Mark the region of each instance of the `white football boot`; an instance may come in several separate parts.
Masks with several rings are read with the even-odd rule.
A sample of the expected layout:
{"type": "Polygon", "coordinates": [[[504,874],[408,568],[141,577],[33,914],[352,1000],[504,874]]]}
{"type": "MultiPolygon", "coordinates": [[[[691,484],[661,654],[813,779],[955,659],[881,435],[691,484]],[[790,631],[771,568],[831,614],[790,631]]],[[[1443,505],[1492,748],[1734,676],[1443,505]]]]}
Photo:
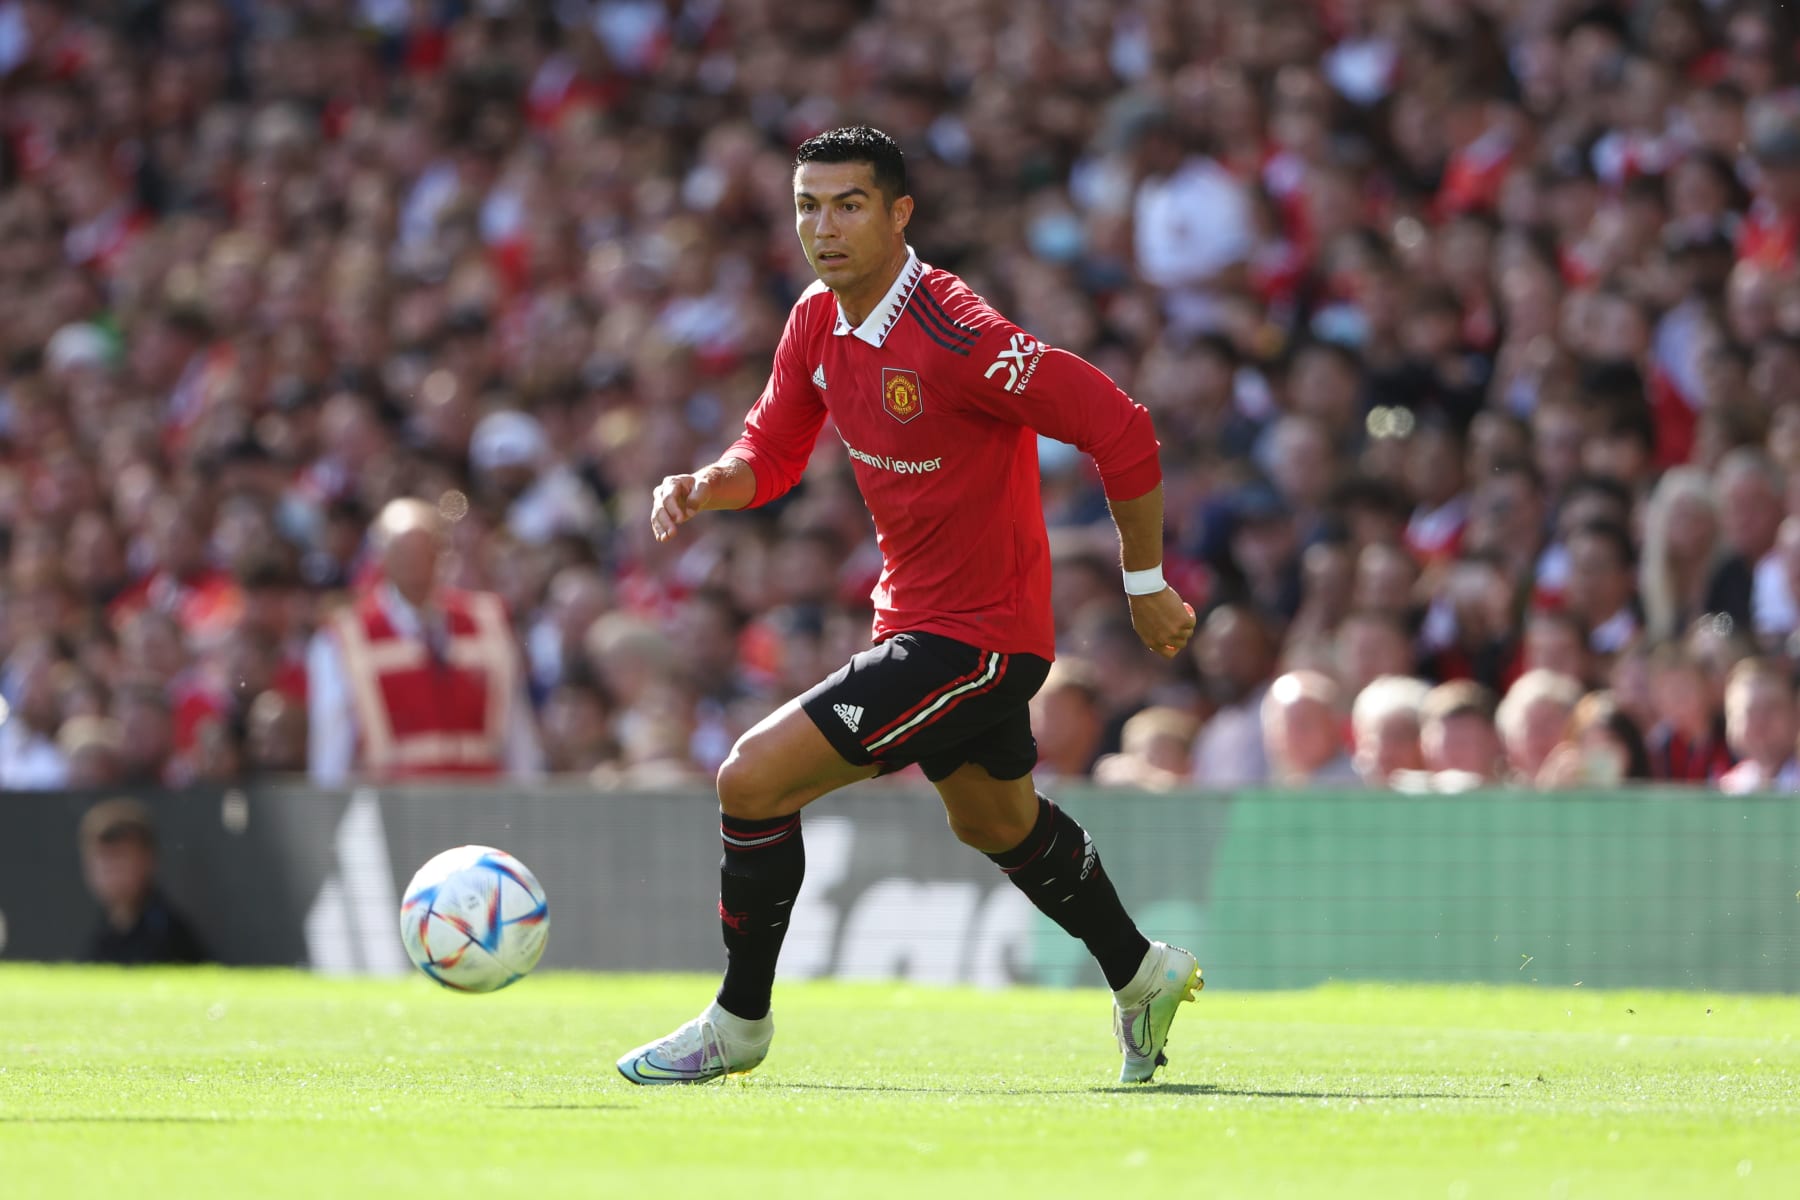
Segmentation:
{"type": "Polygon", "coordinates": [[[696,1083],[751,1071],[765,1059],[773,1034],[773,1019],[767,1015],[757,1021],[745,1020],[723,1009],[715,1000],[702,1014],[666,1036],[632,1050],[617,1061],[617,1069],[628,1080],[639,1085],[658,1085],[696,1083]]]}
{"type": "Polygon", "coordinates": [[[1174,1018],[1182,1002],[1192,1001],[1204,985],[1199,963],[1188,951],[1160,942],[1154,942],[1131,982],[1114,993],[1114,1030],[1123,1056],[1120,1083],[1151,1082],[1157,1069],[1167,1064],[1164,1048],[1174,1018]]]}

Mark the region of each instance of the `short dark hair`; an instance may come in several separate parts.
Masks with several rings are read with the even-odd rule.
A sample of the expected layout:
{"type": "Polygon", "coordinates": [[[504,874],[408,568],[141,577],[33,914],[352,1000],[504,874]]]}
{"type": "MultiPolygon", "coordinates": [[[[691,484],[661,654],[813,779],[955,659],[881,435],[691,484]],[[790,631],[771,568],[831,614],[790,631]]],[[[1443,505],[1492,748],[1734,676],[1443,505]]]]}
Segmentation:
{"type": "Polygon", "coordinates": [[[1601,496],[1627,514],[1632,510],[1632,497],[1628,488],[1622,483],[1609,477],[1582,473],[1569,482],[1565,490],[1563,505],[1567,504],[1579,495],[1590,494],[1601,496]]]}
{"type": "Polygon", "coordinates": [[[1608,545],[1622,570],[1629,571],[1635,568],[1636,557],[1629,531],[1624,526],[1612,521],[1597,520],[1586,523],[1571,533],[1570,542],[1579,537],[1591,537],[1608,545]]]}
{"type": "Polygon", "coordinates": [[[1386,516],[1404,521],[1413,511],[1412,501],[1400,486],[1386,479],[1372,475],[1357,473],[1344,478],[1328,492],[1327,508],[1333,513],[1343,514],[1353,509],[1369,509],[1386,516]]]}
{"type": "MultiPolygon", "coordinates": [[[[1618,360],[1590,360],[1582,363],[1580,370],[1580,386],[1589,404],[1596,407],[1601,405],[1633,402],[1645,403],[1646,389],[1643,375],[1632,362],[1618,360]]],[[[1600,293],[1621,299],[1631,305],[1642,315],[1648,316],[1640,302],[1618,291],[1600,293]]]]}
{"type": "Polygon", "coordinates": [[[1653,413],[1647,403],[1622,402],[1608,405],[1602,413],[1600,436],[1608,438],[1628,438],[1637,442],[1649,453],[1654,453],[1657,440],[1657,428],[1653,413]]]}
{"type": "Polygon", "coordinates": [[[869,163],[874,181],[888,203],[908,194],[906,165],[903,154],[896,142],[884,132],[867,126],[852,126],[829,130],[806,140],[796,149],[794,163],[796,169],[808,163],[869,163]]]}
{"type": "Polygon", "coordinates": [[[1532,461],[1508,456],[1499,459],[1494,463],[1490,479],[1496,479],[1511,476],[1521,477],[1534,492],[1542,492],[1545,486],[1543,475],[1532,461]]]}
{"type": "Polygon", "coordinates": [[[1457,680],[1436,685],[1427,695],[1421,709],[1421,724],[1440,723],[1462,717],[1476,717],[1486,724],[1493,725],[1498,701],[1493,692],[1485,686],[1473,680],[1457,680]]]}
{"type": "Polygon", "coordinates": [[[1309,337],[1298,341],[1289,358],[1289,366],[1297,365],[1302,358],[1315,353],[1322,354],[1352,373],[1360,375],[1364,366],[1362,354],[1353,346],[1327,337],[1309,337]]]}

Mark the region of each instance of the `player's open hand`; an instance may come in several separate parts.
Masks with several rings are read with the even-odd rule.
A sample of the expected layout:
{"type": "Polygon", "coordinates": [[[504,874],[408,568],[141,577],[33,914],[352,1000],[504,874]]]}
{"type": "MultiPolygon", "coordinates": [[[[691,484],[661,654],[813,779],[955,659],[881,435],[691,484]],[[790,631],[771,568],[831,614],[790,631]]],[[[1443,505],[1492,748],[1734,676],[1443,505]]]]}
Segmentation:
{"type": "Polygon", "coordinates": [[[1146,646],[1166,658],[1172,658],[1183,649],[1193,634],[1196,624],[1195,612],[1172,587],[1166,587],[1159,593],[1128,597],[1133,627],[1146,646]]]}
{"type": "Polygon", "coordinates": [[[709,484],[704,478],[691,474],[667,476],[654,490],[651,523],[656,541],[663,542],[673,537],[677,527],[705,509],[709,484]]]}

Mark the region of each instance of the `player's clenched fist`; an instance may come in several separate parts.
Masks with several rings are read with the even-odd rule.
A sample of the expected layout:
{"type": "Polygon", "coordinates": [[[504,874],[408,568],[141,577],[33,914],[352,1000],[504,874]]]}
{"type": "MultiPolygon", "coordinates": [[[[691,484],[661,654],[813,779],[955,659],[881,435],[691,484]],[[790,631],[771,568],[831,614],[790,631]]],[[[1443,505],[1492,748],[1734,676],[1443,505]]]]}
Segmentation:
{"type": "Polygon", "coordinates": [[[1171,586],[1153,594],[1128,597],[1133,627],[1146,646],[1166,658],[1171,658],[1187,644],[1197,624],[1194,611],[1171,586]]]}
{"type": "Polygon", "coordinates": [[[654,491],[651,521],[654,536],[660,542],[672,538],[677,527],[705,509],[709,484],[704,478],[691,474],[667,476],[654,491]]]}

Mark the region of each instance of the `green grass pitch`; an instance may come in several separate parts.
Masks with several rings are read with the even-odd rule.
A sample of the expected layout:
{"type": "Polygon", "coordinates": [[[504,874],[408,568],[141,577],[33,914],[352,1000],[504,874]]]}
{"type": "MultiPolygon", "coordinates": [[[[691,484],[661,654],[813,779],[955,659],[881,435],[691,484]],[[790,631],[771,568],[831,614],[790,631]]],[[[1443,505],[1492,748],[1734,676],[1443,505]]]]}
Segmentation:
{"type": "Polygon", "coordinates": [[[614,1073],[615,1054],[692,1016],[710,992],[708,979],[544,974],[488,998],[450,994],[421,979],[347,982],[285,972],[142,972],[15,966],[0,968],[0,1193],[8,1197],[377,1197],[508,1196],[1054,1197],[1182,1194],[1189,1197],[1797,1196],[1800,1184],[1800,999],[1513,988],[1335,986],[1302,993],[1205,993],[1178,1018],[1161,1084],[1120,1089],[1104,993],[1025,990],[998,992],[839,984],[778,985],[776,1052],[753,1077],[698,1088],[634,1089],[614,1073]]]}

